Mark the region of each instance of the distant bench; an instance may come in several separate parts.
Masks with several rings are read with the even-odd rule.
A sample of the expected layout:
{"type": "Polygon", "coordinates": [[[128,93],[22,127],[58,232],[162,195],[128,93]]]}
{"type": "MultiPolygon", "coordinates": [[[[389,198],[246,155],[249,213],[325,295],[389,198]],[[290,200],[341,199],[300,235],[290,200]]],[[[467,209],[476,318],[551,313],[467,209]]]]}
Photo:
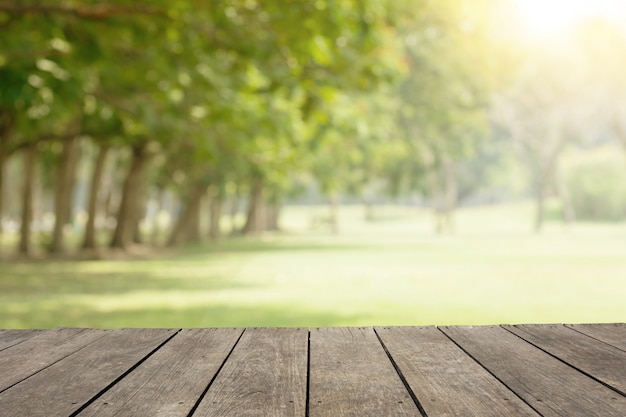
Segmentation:
{"type": "Polygon", "coordinates": [[[160,416],[432,416],[447,415],[470,416],[626,416],[626,324],[588,324],[584,325],[543,325],[448,327],[303,328],[143,329],[100,330],[96,329],[0,330],[0,416],[116,416],[160,416]]]}

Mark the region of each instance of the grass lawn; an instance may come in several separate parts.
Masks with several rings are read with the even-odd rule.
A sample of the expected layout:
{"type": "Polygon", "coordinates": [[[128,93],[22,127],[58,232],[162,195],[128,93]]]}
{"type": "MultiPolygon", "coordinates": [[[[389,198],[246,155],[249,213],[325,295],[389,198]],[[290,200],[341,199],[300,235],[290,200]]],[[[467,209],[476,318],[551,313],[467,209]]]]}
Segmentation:
{"type": "Polygon", "coordinates": [[[379,221],[363,223],[361,209],[353,206],[342,210],[342,233],[336,237],[322,229],[308,230],[308,220],[313,209],[293,208],[285,213],[286,233],[255,239],[228,240],[134,260],[70,261],[5,261],[0,264],[0,328],[105,327],[180,327],[398,325],[574,322],[626,322],[626,225],[582,224],[567,230],[558,224],[551,224],[541,236],[531,235],[529,206],[468,209],[458,215],[456,235],[437,236],[432,233],[429,214],[389,207],[378,211],[379,221]]]}

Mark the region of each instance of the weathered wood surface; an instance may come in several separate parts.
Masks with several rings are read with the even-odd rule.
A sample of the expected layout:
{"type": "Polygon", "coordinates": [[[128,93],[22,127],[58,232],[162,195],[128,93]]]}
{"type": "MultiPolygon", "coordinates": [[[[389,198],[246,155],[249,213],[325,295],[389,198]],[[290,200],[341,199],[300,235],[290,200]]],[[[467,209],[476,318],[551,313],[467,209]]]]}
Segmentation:
{"type": "Polygon", "coordinates": [[[311,348],[309,410],[311,416],[379,416],[383,415],[398,416],[420,416],[420,413],[373,331],[371,328],[325,328],[311,330],[310,343],[311,348]]]}
{"type": "Polygon", "coordinates": [[[620,349],[626,352],[626,324],[620,323],[616,323],[614,324],[590,324],[568,325],[568,327],[590,336],[620,349]]]}
{"type": "Polygon", "coordinates": [[[2,369],[2,376],[0,382],[0,392],[66,357],[106,334],[104,330],[66,329],[59,329],[58,331],[48,332],[43,332],[16,345],[12,349],[0,351],[0,369],[2,369]]]}
{"type": "Polygon", "coordinates": [[[0,351],[20,343],[25,340],[36,335],[41,331],[35,330],[0,330],[0,351]]]}
{"type": "Polygon", "coordinates": [[[111,330],[86,329],[24,330],[0,330],[0,417],[58,416],[392,416],[626,416],[626,327],[622,324],[591,325],[535,325],[452,327],[393,327],[298,329],[133,329],[111,330]]]}
{"type": "Polygon", "coordinates": [[[556,325],[526,326],[505,327],[510,331],[548,353],[581,371],[620,391],[622,394],[626,395],[626,364],[623,351],[565,327],[556,325]]]}
{"type": "Polygon", "coordinates": [[[498,379],[544,417],[557,416],[577,417],[602,416],[624,417],[626,410],[626,398],[567,364],[530,344],[502,327],[490,326],[486,327],[447,327],[442,330],[448,335],[463,349],[498,379]]]}
{"type": "Polygon", "coordinates": [[[377,331],[387,349],[421,404],[426,414],[439,416],[444,415],[511,417],[536,416],[535,412],[504,385],[494,378],[483,368],[466,354],[439,330],[432,328],[378,328],[377,331]]]}
{"type": "MultiPolygon", "coordinates": [[[[174,335],[175,331],[150,329],[132,330],[113,330],[100,339],[100,343],[92,343],[15,385],[0,393],[0,411],[7,416],[15,416],[42,417],[71,415],[90,402],[131,371],[138,364],[151,354],[170,337],[174,335]]],[[[4,352],[10,352],[11,347],[4,352]]]]}
{"type": "Polygon", "coordinates": [[[82,412],[80,416],[115,416],[120,414],[153,416],[164,415],[188,415],[222,365],[241,334],[241,330],[232,329],[182,330],[175,338],[146,360],[140,367],[116,384],[82,412]]]}
{"type": "Polygon", "coordinates": [[[247,329],[197,409],[193,416],[293,416],[305,414],[306,404],[307,347],[308,333],[306,329],[273,329],[247,329]]]}

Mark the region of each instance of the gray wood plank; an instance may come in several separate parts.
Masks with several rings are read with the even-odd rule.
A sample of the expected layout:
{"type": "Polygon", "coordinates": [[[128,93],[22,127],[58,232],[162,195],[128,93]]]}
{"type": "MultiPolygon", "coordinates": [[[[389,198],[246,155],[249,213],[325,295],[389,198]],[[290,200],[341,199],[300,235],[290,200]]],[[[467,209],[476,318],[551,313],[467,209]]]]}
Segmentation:
{"type": "Polygon", "coordinates": [[[42,331],[40,330],[0,330],[0,351],[4,350],[32,337],[33,337],[42,331]]]}
{"type": "Polygon", "coordinates": [[[311,330],[310,339],[310,370],[309,413],[310,417],[323,416],[341,417],[346,416],[422,416],[388,357],[372,328],[325,328],[311,330]]]}
{"type": "Polygon", "coordinates": [[[556,416],[573,417],[608,416],[623,417],[626,413],[626,398],[581,373],[502,328],[495,326],[483,327],[444,327],[440,328],[487,369],[541,414],[546,417],[556,416]]]}
{"type": "Polygon", "coordinates": [[[307,348],[309,332],[305,329],[287,329],[270,328],[266,329],[246,329],[242,337],[195,412],[192,416],[304,416],[306,407],[307,348]]]}
{"type": "Polygon", "coordinates": [[[90,343],[105,335],[105,331],[101,330],[71,329],[56,329],[45,331],[11,348],[0,352],[0,373],[2,377],[0,381],[0,392],[25,379],[45,368],[79,350],[90,343]]]}
{"type": "Polygon", "coordinates": [[[613,324],[582,324],[568,325],[566,326],[611,345],[624,351],[626,351],[626,324],[622,323],[615,323],[613,324]]]}
{"type": "Polygon", "coordinates": [[[79,414],[79,416],[103,417],[108,416],[135,416],[186,417],[190,412],[225,360],[242,333],[243,329],[185,329],[178,334],[163,347],[79,414]]]}
{"type": "Polygon", "coordinates": [[[0,410],[8,416],[27,416],[32,417],[67,416],[76,411],[107,387],[118,379],[176,332],[176,330],[162,329],[124,329],[112,331],[100,339],[16,385],[0,393],[0,410]]]}
{"type": "Polygon", "coordinates": [[[506,326],[507,329],[533,344],[573,366],[621,392],[626,394],[626,352],[592,338],[562,325],[522,325],[518,326],[506,326]]]}
{"type": "Polygon", "coordinates": [[[435,327],[403,327],[379,328],[375,329],[410,387],[428,416],[448,416],[515,417],[539,415],[471,358],[435,327]]]}

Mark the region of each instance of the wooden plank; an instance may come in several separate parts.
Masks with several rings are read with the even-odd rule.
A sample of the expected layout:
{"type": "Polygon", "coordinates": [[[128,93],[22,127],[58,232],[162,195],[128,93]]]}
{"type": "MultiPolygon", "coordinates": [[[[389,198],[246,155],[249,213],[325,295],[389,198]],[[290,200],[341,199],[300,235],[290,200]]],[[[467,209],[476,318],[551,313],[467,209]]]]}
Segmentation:
{"type": "Polygon", "coordinates": [[[35,336],[41,332],[40,330],[0,330],[0,352],[21,342],[35,336]]]}
{"type": "Polygon", "coordinates": [[[192,416],[304,416],[306,407],[306,387],[308,331],[304,329],[285,329],[269,328],[267,329],[246,329],[242,337],[195,412],[192,416]]]}
{"type": "Polygon", "coordinates": [[[310,330],[310,371],[309,416],[331,416],[335,417],[350,416],[420,416],[421,414],[384,350],[372,328],[326,328],[310,330]]]}
{"type": "Polygon", "coordinates": [[[0,352],[0,373],[2,377],[0,381],[0,392],[5,390],[45,368],[77,351],[97,339],[105,335],[105,331],[101,330],[71,329],[58,329],[45,331],[9,349],[0,352]]]}
{"type": "Polygon", "coordinates": [[[626,324],[622,323],[617,323],[613,324],[586,324],[566,325],[569,327],[580,332],[588,335],[596,339],[604,342],[622,350],[626,352],[626,324]]]}
{"type": "Polygon", "coordinates": [[[538,414],[466,354],[440,331],[434,327],[413,327],[409,328],[375,328],[397,366],[428,416],[466,416],[499,417],[538,416],[538,414]]]}
{"type": "Polygon", "coordinates": [[[558,416],[577,417],[600,416],[607,417],[611,416],[622,417],[626,414],[626,398],[581,373],[502,328],[495,326],[483,327],[442,327],[443,331],[447,334],[467,352],[525,401],[545,417],[558,416]]]}
{"type": "Polygon", "coordinates": [[[586,335],[560,325],[523,325],[519,326],[506,326],[507,329],[531,343],[608,385],[618,390],[625,395],[626,391],[626,352],[592,338],[586,335]]]}
{"type": "Polygon", "coordinates": [[[121,381],[97,399],[94,403],[78,415],[83,416],[179,416],[184,417],[188,415],[222,365],[243,331],[235,329],[195,329],[191,330],[183,330],[164,346],[121,381]]]}
{"type": "Polygon", "coordinates": [[[112,331],[95,342],[12,387],[0,394],[0,410],[8,416],[26,416],[30,417],[64,415],[72,414],[118,379],[174,334],[177,330],[155,329],[125,329],[112,331]]]}

